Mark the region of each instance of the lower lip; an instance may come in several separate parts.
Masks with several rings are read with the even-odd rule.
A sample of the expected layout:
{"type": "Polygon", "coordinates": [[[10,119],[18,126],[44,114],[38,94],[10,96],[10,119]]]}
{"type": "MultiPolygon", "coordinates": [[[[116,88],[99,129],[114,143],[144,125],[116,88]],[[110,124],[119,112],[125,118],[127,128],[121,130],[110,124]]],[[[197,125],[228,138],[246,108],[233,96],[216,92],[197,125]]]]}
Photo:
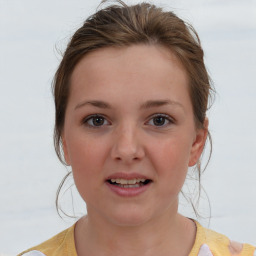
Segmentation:
{"type": "Polygon", "coordinates": [[[145,185],[138,187],[130,188],[126,188],[120,187],[116,185],[113,185],[106,181],[107,186],[115,193],[120,196],[125,197],[130,197],[137,196],[141,194],[146,191],[149,187],[151,183],[151,182],[145,185]]]}

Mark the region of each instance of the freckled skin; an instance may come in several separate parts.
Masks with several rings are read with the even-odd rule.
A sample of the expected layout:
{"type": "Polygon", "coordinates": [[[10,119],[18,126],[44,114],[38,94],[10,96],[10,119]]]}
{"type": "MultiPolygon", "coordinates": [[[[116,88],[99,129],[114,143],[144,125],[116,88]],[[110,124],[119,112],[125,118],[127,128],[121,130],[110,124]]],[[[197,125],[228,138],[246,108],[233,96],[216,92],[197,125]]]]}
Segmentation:
{"type": "Polygon", "coordinates": [[[112,48],[100,49],[85,56],[75,68],[71,78],[71,91],[66,112],[64,128],[62,136],[64,151],[66,162],[72,166],[75,183],[79,192],[87,205],[88,220],[93,219],[103,225],[110,225],[122,227],[140,227],[148,223],[157,223],[162,220],[166,221],[177,216],[178,195],[186,177],[188,166],[193,166],[200,156],[206,139],[207,129],[195,129],[192,105],[188,91],[188,79],[184,68],[175,56],[164,47],[154,46],[138,45],[120,49],[112,48]],[[106,184],[106,177],[117,172],[138,173],[149,178],[153,181],[145,192],[135,197],[129,198],[120,197],[111,191],[106,184]],[[168,100],[179,103],[143,109],[141,105],[150,100],[168,100]],[[86,117],[93,114],[104,116],[104,124],[97,128],[92,127],[92,121],[85,123],[86,117]],[[81,102],[93,100],[103,101],[110,105],[110,109],[100,108],[89,104],[76,108],[81,102]],[[166,121],[163,126],[156,126],[152,117],[156,114],[164,114],[170,117],[171,121],[166,121]]]}

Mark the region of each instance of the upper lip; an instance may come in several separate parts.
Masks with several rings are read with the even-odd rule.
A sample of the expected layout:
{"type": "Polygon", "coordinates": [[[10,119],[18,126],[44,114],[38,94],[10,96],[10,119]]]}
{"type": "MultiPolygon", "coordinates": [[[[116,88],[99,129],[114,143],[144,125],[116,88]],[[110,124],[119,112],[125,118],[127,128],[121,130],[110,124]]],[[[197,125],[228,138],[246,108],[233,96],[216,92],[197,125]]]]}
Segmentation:
{"type": "Polygon", "coordinates": [[[125,180],[140,179],[151,180],[150,178],[144,175],[137,173],[133,173],[117,172],[119,173],[115,173],[107,177],[106,180],[117,179],[125,179],[125,180]]]}

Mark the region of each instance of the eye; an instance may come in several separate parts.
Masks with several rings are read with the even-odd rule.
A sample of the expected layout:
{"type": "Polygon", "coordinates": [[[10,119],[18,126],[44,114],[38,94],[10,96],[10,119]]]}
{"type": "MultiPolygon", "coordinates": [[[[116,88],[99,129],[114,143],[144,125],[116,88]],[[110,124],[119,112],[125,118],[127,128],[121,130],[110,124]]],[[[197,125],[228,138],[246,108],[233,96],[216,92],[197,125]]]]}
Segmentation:
{"type": "Polygon", "coordinates": [[[109,123],[106,119],[106,118],[100,115],[92,115],[90,116],[85,118],[82,122],[82,123],[91,128],[98,128],[105,125],[109,125],[109,123]]]}
{"type": "Polygon", "coordinates": [[[171,117],[167,115],[163,114],[157,114],[152,117],[151,118],[148,122],[148,124],[154,126],[163,127],[168,125],[172,123],[173,123],[173,121],[171,117]]]}

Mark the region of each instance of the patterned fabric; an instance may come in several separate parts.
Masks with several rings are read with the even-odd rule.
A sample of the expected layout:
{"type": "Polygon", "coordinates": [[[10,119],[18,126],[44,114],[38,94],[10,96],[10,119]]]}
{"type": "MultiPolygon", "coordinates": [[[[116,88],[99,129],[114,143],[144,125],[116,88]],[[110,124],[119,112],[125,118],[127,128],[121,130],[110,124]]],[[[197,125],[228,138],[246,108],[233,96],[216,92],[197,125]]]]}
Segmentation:
{"type": "MultiPolygon", "coordinates": [[[[214,256],[211,251],[208,245],[207,244],[203,244],[200,248],[198,255],[199,256],[214,256]]],[[[228,255],[232,256],[247,255],[251,255],[247,253],[248,254],[243,253],[243,245],[235,242],[238,245],[239,244],[239,250],[238,248],[234,250],[235,249],[230,249],[230,254],[228,255]]],[[[256,248],[253,255],[254,256],[256,256],[256,248]]],[[[235,243],[233,242],[231,242],[231,247],[232,245],[232,243],[235,243]]]]}
{"type": "Polygon", "coordinates": [[[213,256],[213,255],[210,250],[210,249],[207,244],[203,244],[200,248],[198,255],[199,256],[213,256]]]}
{"type": "MultiPolygon", "coordinates": [[[[231,241],[225,236],[216,232],[202,227],[199,223],[195,221],[197,229],[196,237],[195,242],[191,251],[188,256],[256,256],[256,248],[248,244],[242,244],[235,242],[231,241]]],[[[74,232],[75,224],[67,230],[65,230],[47,241],[20,254],[17,256],[77,256],[76,248],[75,247],[74,232]]]]}
{"type": "Polygon", "coordinates": [[[41,253],[42,252],[35,250],[33,250],[29,252],[23,254],[23,256],[47,256],[45,254],[41,253]]]}

